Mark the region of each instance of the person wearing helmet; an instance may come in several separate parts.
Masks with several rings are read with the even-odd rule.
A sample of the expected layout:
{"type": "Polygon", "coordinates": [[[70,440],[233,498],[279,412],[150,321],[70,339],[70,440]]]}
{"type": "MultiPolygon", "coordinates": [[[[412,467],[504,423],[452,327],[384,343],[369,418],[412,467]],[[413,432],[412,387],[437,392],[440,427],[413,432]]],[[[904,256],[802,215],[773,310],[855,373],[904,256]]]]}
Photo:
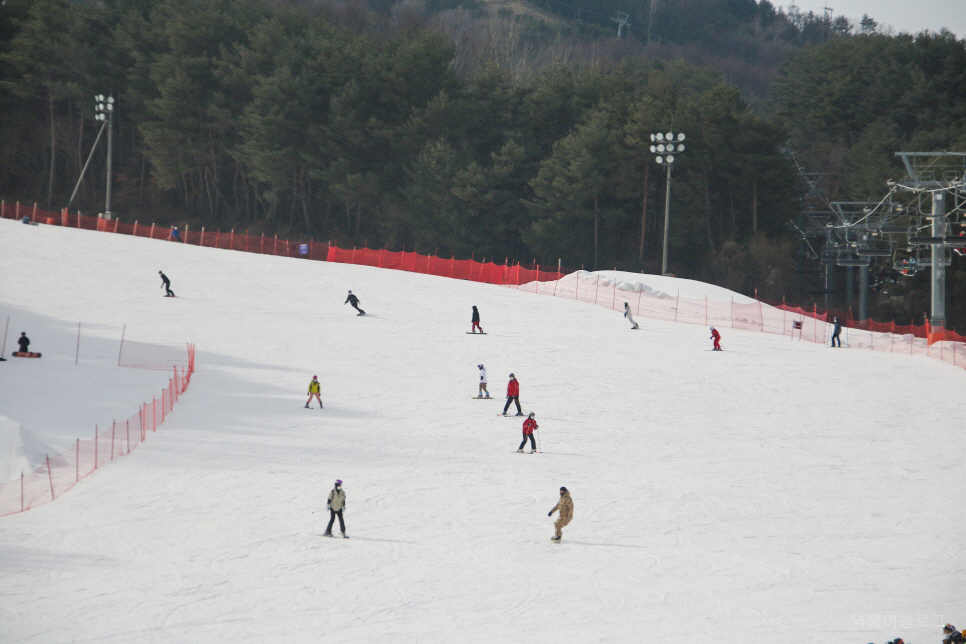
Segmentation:
{"type": "Polygon", "coordinates": [[[554,512],[559,510],[559,518],[554,522],[555,532],[555,536],[550,539],[559,543],[562,537],[562,528],[568,525],[571,521],[573,517],[574,505],[567,487],[560,487],[560,500],[548,514],[550,517],[554,512]]]}
{"type": "Polygon", "coordinates": [[[346,497],[345,493],[342,489],[342,480],[335,480],[335,486],[328,496],[328,501],[327,508],[330,512],[330,520],[323,536],[332,537],[332,528],[336,517],[338,517],[340,526],[341,536],[347,538],[343,517],[346,501],[346,497]]]}
{"type": "Polygon", "coordinates": [[[478,398],[490,398],[487,388],[488,379],[486,370],[483,364],[478,365],[480,375],[479,384],[479,389],[478,398]]]}
{"type": "Polygon", "coordinates": [[[943,644],[962,644],[966,641],[966,637],[951,624],[946,624],[943,628],[943,633],[944,637],[943,644]]]}
{"type": "Polygon", "coordinates": [[[836,341],[838,347],[841,348],[841,341],[840,336],[842,327],[838,317],[834,317],[833,320],[834,327],[833,328],[833,333],[831,339],[831,346],[836,348],[836,341]]]}
{"type": "Polygon", "coordinates": [[[347,300],[343,303],[349,303],[358,311],[357,315],[365,315],[365,311],[359,308],[359,299],[349,289],[347,300]]]}
{"type": "Polygon", "coordinates": [[[633,318],[633,316],[628,302],[624,301],[624,316],[632,325],[632,329],[639,329],[638,325],[633,318]]]}
{"type": "Polygon", "coordinates": [[[480,315],[476,305],[472,306],[472,328],[471,332],[475,334],[477,327],[482,335],[483,332],[482,328],[480,325],[480,315]]]}
{"type": "Polygon", "coordinates": [[[524,416],[519,400],[519,384],[512,372],[509,376],[510,378],[507,389],[507,401],[502,415],[506,416],[511,403],[514,402],[517,409],[517,416],[524,416]]]}
{"type": "Polygon", "coordinates": [[[318,399],[321,410],[323,406],[320,396],[320,384],[316,375],[314,375],[312,381],[309,383],[308,390],[309,397],[305,405],[305,408],[310,408],[310,404],[313,398],[318,399]]]}
{"type": "Polygon", "coordinates": [[[530,412],[527,419],[524,421],[522,429],[523,435],[523,439],[517,451],[519,453],[524,453],[524,447],[528,439],[529,439],[531,446],[531,454],[537,452],[537,449],[533,432],[539,428],[535,420],[535,412],[530,412]]]}
{"type": "Polygon", "coordinates": [[[710,339],[714,340],[713,351],[721,351],[722,349],[720,343],[721,336],[714,326],[710,327],[711,335],[710,339]]]}
{"type": "Polygon", "coordinates": [[[182,242],[183,244],[183,240],[181,237],[180,232],[177,227],[178,226],[173,226],[169,236],[169,240],[173,241],[182,242]]]}

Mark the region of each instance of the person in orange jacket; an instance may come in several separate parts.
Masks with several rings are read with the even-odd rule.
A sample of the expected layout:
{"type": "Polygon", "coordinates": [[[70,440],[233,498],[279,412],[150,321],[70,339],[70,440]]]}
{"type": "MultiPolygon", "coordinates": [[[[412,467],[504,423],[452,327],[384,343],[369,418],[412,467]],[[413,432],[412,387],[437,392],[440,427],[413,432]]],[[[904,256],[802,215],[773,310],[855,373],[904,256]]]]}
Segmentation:
{"type": "Polygon", "coordinates": [[[523,435],[523,439],[517,451],[520,453],[524,453],[524,447],[528,438],[531,444],[531,453],[536,453],[537,449],[533,432],[539,428],[535,420],[535,412],[530,412],[527,419],[524,421],[522,429],[523,435]]]}
{"type": "Polygon", "coordinates": [[[711,333],[711,338],[714,342],[713,351],[721,351],[722,349],[720,343],[721,336],[714,326],[710,327],[711,333]]]}
{"type": "Polygon", "coordinates": [[[506,415],[512,401],[516,404],[517,412],[516,416],[524,416],[519,401],[519,383],[515,378],[514,374],[511,372],[507,390],[507,401],[502,415],[506,415]]]}

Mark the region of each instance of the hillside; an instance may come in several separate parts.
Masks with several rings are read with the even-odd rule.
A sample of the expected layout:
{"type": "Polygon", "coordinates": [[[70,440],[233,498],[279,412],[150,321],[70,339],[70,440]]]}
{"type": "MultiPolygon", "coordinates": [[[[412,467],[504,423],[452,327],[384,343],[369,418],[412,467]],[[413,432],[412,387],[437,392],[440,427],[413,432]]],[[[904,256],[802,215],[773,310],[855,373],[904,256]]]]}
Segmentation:
{"type": "Polygon", "coordinates": [[[159,431],[131,454],[100,469],[55,502],[0,520],[0,638],[5,642],[682,642],[869,642],[902,637],[911,644],[936,640],[942,621],[960,621],[963,480],[960,399],[966,373],[926,358],[824,347],[764,334],[723,329],[726,352],[712,354],[705,327],[644,320],[634,333],[619,314],[596,306],[493,286],[380,269],[272,257],[0,220],[1,273],[0,317],[11,316],[11,330],[27,330],[44,359],[0,362],[0,414],[52,443],[89,432],[93,406],[139,402],[159,385],[135,370],[110,368],[110,346],[123,326],[139,341],[197,343],[197,369],[190,388],[159,431]],[[498,401],[511,371],[520,379],[523,407],[536,412],[543,454],[519,455],[520,419],[498,417],[500,402],[474,400],[478,363],[485,363],[498,401]],[[336,477],[345,481],[349,541],[323,539],[325,498],[336,477]],[[563,484],[574,494],[575,516],[560,545],[551,544],[550,511],[563,484]],[[74,335],[79,320],[103,346],[73,365],[74,335]],[[306,384],[319,374],[326,409],[304,409],[306,384]],[[468,336],[471,305],[478,305],[487,336],[468,336]],[[162,298],[157,270],[171,277],[178,298],[162,298]],[[369,314],[359,318],[343,301],[351,288],[369,314]],[[7,382],[45,396],[12,396],[7,382]],[[883,619],[913,616],[900,628],[883,619]]]}

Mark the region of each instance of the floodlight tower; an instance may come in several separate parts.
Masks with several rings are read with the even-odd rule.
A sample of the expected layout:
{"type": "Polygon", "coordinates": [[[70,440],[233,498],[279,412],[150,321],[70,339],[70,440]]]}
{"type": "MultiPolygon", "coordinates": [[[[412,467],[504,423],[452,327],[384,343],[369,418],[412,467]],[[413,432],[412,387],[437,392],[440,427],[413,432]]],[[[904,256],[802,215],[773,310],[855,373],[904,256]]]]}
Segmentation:
{"type": "Polygon", "coordinates": [[[107,128],[108,136],[107,143],[106,196],[104,218],[110,220],[111,218],[111,200],[112,178],[112,137],[114,105],[114,100],[113,96],[96,95],[96,120],[107,122],[107,128]]]}
{"type": "Polygon", "coordinates": [[[932,198],[931,213],[924,218],[931,219],[931,236],[910,236],[909,245],[927,245],[931,247],[931,297],[930,326],[944,328],[946,320],[945,305],[945,276],[947,263],[946,246],[962,246],[961,238],[947,237],[949,220],[947,201],[953,202],[952,212],[960,211],[962,207],[959,202],[961,194],[966,192],[966,153],[954,152],[897,152],[896,156],[901,158],[909,175],[906,180],[895,184],[898,188],[917,193],[929,193],[932,198]]]}
{"type": "Polygon", "coordinates": [[[650,146],[650,151],[655,155],[655,159],[658,164],[666,166],[666,188],[662,267],[662,275],[667,275],[668,235],[671,179],[671,169],[675,158],[674,153],[682,153],[685,149],[685,134],[668,132],[651,134],[651,141],[655,144],[650,146]]]}

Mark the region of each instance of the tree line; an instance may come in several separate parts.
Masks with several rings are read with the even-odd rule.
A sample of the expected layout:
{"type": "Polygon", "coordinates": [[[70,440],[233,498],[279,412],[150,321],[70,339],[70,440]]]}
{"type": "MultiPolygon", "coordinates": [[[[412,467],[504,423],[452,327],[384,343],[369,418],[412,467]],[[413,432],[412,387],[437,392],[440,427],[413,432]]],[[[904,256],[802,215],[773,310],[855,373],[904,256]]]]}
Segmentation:
{"type": "MultiPolygon", "coordinates": [[[[769,62],[764,85],[728,83],[726,78],[751,78],[733,58],[704,58],[711,66],[689,63],[672,48],[698,46],[679,21],[690,11],[708,11],[707,3],[685,0],[650,3],[655,29],[660,19],[662,40],[634,37],[618,41],[583,25],[488,9],[482,2],[266,2],[262,0],[9,0],[0,7],[0,194],[57,208],[66,204],[97,133],[93,96],[107,93],[116,97],[113,208],[123,218],[270,232],[378,247],[564,264],[573,267],[660,271],[665,172],[650,151],[650,134],[674,130],[688,136],[672,174],[669,271],[779,298],[794,282],[794,230],[802,188],[786,150],[790,139],[805,159],[840,171],[843,188],[875,184],[885,169],[885,143],[875,137],[885,99],[821,101],[822,94],[890,83],[893,64],[911,79],[937,118],[951,110],[943,98],[954,92],[961,41],[944,37],[855,36],[849,31],[808,38],[813,23],[754,0],[728,2],[732,16],[701,27],[715,44],[746,42],[756,53],[734,46],[747,70],[769,62]],[[820,71],[832,60],[842,70],[859,58],[873,73],[829,78],[820,71]],[[895,49],[886,63],[873,60],[879,43],[895,49]],[[823,118],[837,121],[833,132],[818,129],[823,118]],[[941,82],[925,72],[945,69],[941,82]]],[[[103,208],[105,168],[102,144],[74,204],[88,213],[103,208]]],[[[893,111],[901,136],[921,136],[928,116],[910,105],[893,111]]]]}

